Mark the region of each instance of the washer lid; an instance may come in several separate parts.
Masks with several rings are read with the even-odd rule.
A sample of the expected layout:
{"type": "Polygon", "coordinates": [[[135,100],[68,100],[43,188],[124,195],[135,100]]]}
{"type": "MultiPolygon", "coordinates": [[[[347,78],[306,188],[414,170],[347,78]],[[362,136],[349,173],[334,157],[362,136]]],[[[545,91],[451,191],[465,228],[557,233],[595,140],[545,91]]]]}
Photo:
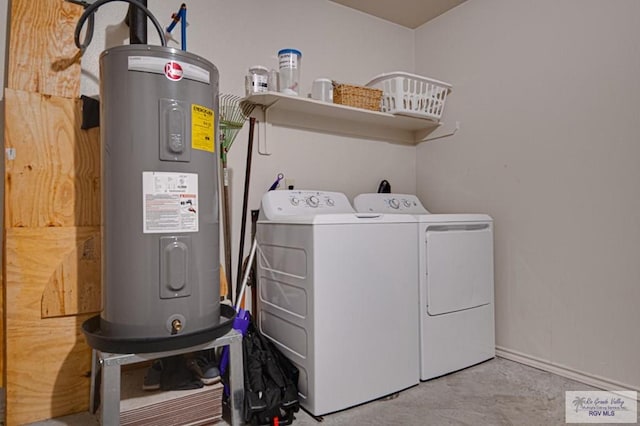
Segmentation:
{"type": "Polygon", "coordinates": [[[341,213],[339,214],[296,215],[276,217],[269,219],[263,218],[258,220],[257,224],[277,224],[316,225],[361,224],[378,225],[393,224],[406,224],[413,227],[417,225],[414,217],[410,215],[394,215],[355,213],[341,213]]]}

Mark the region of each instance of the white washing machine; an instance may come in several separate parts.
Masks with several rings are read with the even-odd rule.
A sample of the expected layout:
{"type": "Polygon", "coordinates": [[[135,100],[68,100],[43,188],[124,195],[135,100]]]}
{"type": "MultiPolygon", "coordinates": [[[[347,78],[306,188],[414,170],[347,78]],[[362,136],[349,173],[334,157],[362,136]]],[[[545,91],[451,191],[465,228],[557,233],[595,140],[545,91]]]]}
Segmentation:
{"type": "Polygon", "coordinates": [[[446,374],[495,357],[493,238],[493,225],[491,216],[480,214],[430,214],[415,195],[374,193],[358,195],[354,200],[354,206],[358,212],[390,214],[394,213],[412,217],[417,225],[418,244],[414,248],[419,254],[418,258],[420,305],[419,311],[420,343],[420,379],[426,380],[446,374]]]}
{"type": "Polygon", "coordinates": [[[340,410],[391,394],[419,383],[418,308],[417,268],[417,252],[413,248],[417,243],[414,220],[409,216],[356,213],[343,193],[295,190],[291,191],[270,191],[264,195],[257,230],[259,249],[257,266],[259,327],[300,370],[299,389],[301,405],[312,414],[317,416],[340,410]]]}

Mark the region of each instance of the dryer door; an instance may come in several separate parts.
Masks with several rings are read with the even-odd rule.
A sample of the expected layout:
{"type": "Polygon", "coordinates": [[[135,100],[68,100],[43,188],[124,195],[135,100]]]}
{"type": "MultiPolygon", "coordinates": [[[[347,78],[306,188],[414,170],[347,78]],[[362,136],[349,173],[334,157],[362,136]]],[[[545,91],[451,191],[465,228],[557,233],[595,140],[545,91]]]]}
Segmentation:
{"type": "Polygon", "coordinates": [[[463,310],[491,303],[493,298],[493,237],[492,228],[488,223],[482,224],[436,225],[427,227],[426,234],[427,313],[432,316],[463,310]]]}

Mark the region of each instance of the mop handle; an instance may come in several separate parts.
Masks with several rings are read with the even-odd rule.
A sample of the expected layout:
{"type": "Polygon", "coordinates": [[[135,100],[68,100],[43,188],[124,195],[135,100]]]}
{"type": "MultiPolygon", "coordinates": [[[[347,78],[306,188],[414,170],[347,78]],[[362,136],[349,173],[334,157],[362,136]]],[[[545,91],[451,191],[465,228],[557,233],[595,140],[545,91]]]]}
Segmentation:
{"type": "Polygon", "coordinates": [[[257,239],[254,238],[249,256],[246,267],[243,277],[241,286],[241,290],[237,299],[235,308],[236,312],[239,312],[240,306],[247,286],[247,282],[254,259],[257,248],[257,239]]]}

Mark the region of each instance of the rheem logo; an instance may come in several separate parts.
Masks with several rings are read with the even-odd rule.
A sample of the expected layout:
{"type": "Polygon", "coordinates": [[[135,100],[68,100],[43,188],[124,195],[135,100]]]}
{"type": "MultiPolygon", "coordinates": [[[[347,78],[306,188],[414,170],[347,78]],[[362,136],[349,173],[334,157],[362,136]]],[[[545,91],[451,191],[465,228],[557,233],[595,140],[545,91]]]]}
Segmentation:
{"type": "Polygon", "coordinates": [[[166,76],[169,80],[176,81],[180,81],[183,77],[183,71],[182,67],[179,63],[174,61],[169,61],[171,62],[166,63],[164,67],[164,72],[166,76]]]}

